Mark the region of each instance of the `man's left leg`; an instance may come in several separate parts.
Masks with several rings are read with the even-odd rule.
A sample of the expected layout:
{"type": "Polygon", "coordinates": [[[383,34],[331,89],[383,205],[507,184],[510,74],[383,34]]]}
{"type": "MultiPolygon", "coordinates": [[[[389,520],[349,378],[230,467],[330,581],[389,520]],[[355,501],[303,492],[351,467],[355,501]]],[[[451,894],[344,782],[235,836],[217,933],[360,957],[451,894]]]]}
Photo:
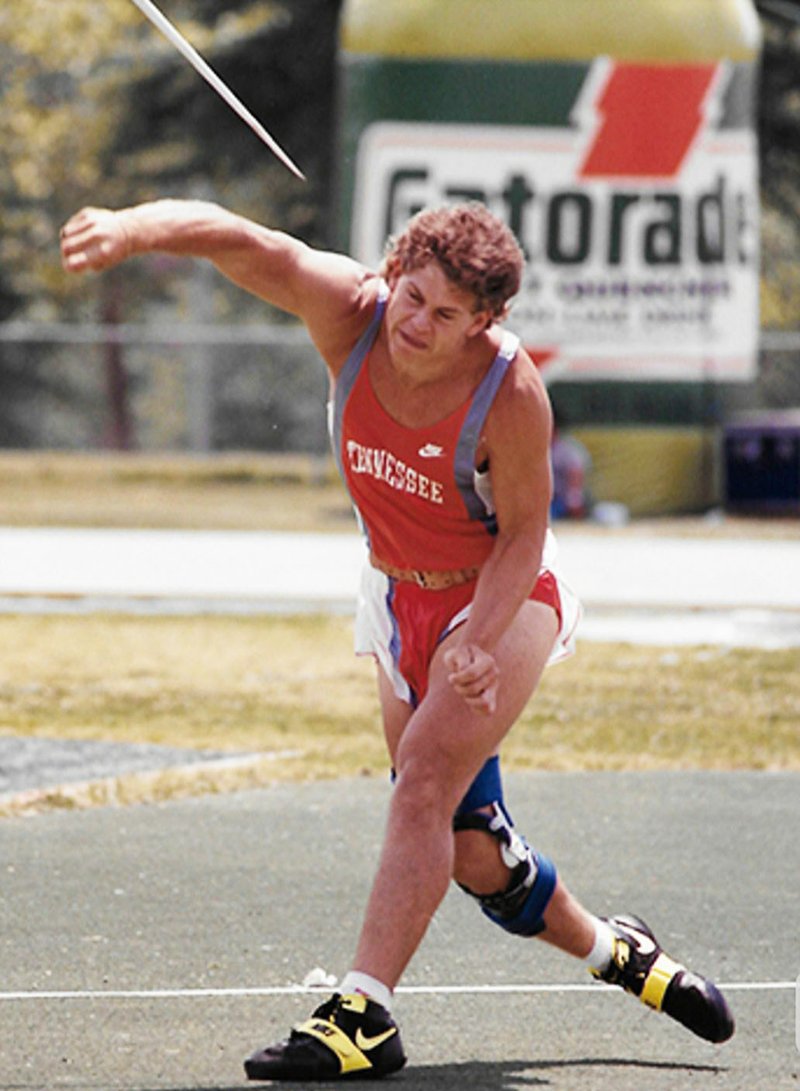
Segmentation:
{"type": "MultiPolygon", "coordinates": [[[[442,641],[431,666],[429,692],[407,721],[392,757],[397,776],[392,795],[384,845],[360,935],[352,971],[391,993],[422,939],[451,882],[454,862],[453,813],[473,778],[521,713],[543,670],[555,638],[557,625],[555,613],[541,602],[526,602],[494,651],[504,681],[494,713],[472,711],[449,683],[443,657],[449,641],[442,641]]],[[[356,994],[332,997],[331,1010],[294,1029],[291,1039],[253,1055],[245,1065],[248,1077],[261,1079],[316,1078],[351,1075],[355,1071],[373,1076],[385,1075],[404,1063],[397,1030],[384,1007],[363,996],[383,1013],[382,1029],[368,1028],[359,1020],[377,1014],[373,1008],[354,1013],[356,994]],[[383,1053],[392,1048],[386,1064],[383,1053]],[[320,1047],[328,1052],[322,1062],[320,1047]]]]}
{"type": "Polygon", "coordinates": [[[503,797],[498,758],[488,759],[455,813],[456,849],[455,878],[466,892],[476,898],[487,918],[514,935],[538,936],[586,963],[595,977],[622,987],[654,1010],[664,1012],[699,1036],[715,1043],[726,1041],[734,1032],[734,1021],[724,997],[712,982],[669,957],[661,948],[649,927],[637,917],[622,916],[604,920],[590,915],[559,881],[552,861],[530,848],[515,829],[503,797]]]}

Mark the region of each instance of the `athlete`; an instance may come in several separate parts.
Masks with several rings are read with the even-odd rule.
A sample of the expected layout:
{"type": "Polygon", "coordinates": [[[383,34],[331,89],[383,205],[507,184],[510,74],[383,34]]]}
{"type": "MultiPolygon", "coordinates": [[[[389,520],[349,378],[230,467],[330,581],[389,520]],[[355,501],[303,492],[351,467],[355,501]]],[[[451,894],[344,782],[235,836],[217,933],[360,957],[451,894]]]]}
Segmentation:
{"type": "Polygon", "coordinates": [[[394,779],[385,840],[352,965],[333,996],[285,1039],[256,1052],[244,1063],[248,1077],[260,1080],[305,1080],[388,1075],[407,1060],[391,1010],[394,990],[454,877],[493,923],[515,935],[540,937],[586,963],[595,977],[617,984],[711,1042],[726,1041],[735,1027],[727,1003],[714,984],[665,955],[648,926],[633,916],[600,919],[585,910],[566,888],[553,863],[519,836],[504,802],[497,750],[533,693],[547,663],[569,653],[580,608],[555,568],[555,543],[549,529],[551,412],[546,391],[530,358],[501,324],[520,282],[524,259],[510,230],[482,205],[473,203],[420,212],[390,245],[380,273],[204,202],[161,201],[119,211],[84,209],[62,231],[62,259],[68,272],[103,271],[134,255],[158,251],[209,259],[236,284],[303,320],[331,375],[331,429],[335,453],[370,549],[356,614],[357,650],[376,659],[383,723],[394,779]]]}

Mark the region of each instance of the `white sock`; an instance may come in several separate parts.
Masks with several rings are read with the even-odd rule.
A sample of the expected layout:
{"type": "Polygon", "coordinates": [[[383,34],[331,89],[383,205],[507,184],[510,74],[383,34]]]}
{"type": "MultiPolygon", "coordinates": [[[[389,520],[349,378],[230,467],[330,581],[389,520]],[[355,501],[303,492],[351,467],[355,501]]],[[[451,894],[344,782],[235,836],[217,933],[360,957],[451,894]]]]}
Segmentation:
{"type": "Polygon", "coordinates": [[[609,925],[604,920],[594,917],[595,935],[594,945],[583,961],[589,967],[602,973],[609,965],[612,957],[615,934],[609,925]]]}
{"type": "Polygon", "coordinates": [[[392,997],[392,989],[370,975],[357,971],[349,971],[339,984],[338,991],[343,995],[360,993],[375,1001],[389,1011],[391,1007],[392,997]]]}

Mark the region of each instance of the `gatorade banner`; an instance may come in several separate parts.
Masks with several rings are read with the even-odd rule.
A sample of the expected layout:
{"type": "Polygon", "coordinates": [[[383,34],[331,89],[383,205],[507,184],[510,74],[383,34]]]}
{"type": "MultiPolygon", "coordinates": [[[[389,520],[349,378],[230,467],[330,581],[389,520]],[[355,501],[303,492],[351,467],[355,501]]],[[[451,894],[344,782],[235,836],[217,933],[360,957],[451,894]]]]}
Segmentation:
{"type": "Polygon", "coordinates": [[[639,64],[600,58],[586,66],[560,121],[543,124],[472,124],[465,120],[373,120],[358,137],[351,222],[352,253],[371,267],[379,264],[387,237],[400,229],[422,207],[470,199],[482,200],[511,225],[527,254],[527,277],[508,320],[550,380],[744,381],[755,376],[758,327],[758,211],[757,152],[749,99],[734,77],[746,67],[727,63],[639,64]]]}

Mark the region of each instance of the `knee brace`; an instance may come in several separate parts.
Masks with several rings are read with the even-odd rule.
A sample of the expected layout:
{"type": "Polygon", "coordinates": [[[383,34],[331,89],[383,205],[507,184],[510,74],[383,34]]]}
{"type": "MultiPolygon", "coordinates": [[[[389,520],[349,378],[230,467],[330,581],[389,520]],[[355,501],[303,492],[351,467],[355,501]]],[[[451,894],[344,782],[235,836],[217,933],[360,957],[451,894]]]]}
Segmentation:
{"type": "Polygon", "coordinates": [[[557,878],[556,868],[549,858],[534,851],[516,831],[503,802],[498,760],[495,756],[485,763],[456,812],[453,822],[453,830],[479,830],[494,838],[499,844],[502,859],[511,872],[506,890],[491,895],[477,895],[461,884],[463,889],[477,900],[483,913],[491,920],[512,934],[530,936],[540,933],[544,928],[543,915],[555,889],[557,878]]]}

